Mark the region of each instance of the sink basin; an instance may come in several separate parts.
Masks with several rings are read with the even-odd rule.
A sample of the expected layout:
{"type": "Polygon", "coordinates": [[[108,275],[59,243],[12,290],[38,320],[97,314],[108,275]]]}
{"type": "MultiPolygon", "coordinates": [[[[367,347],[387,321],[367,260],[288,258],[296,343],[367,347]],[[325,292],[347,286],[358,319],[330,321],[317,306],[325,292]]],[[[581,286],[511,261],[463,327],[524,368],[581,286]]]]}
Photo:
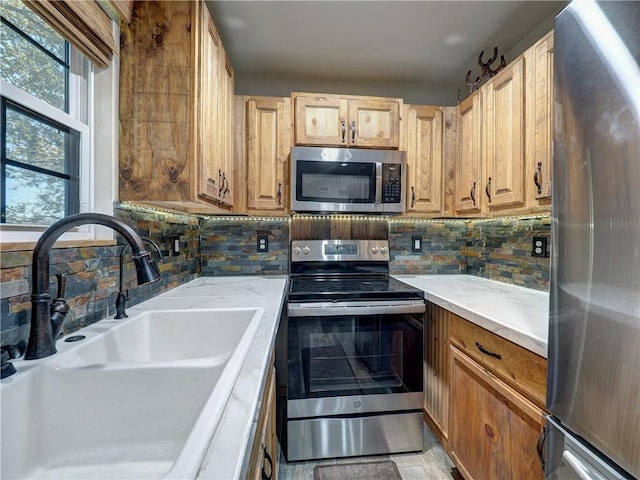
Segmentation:
{"type": "Polygon", "coordinates": [[[253,309],[216,310],[195,309],[191,310],[159,311],[144,312],[78,347],[76,353],[81,360],[90,364],[121,362],[133,363],[140,362],[170,362],[200,359],[210,362],[223,362],[228,358],[258,311],[253,309]]]}
{"type": "Polygon", "coordinates": [[[209,309],[142,312],[51,357],[31,362],[17,361],[18,374],[2,380],[0,395],[2,431],[0,458],[0,478],[110,479],[131,478],[194,478],[223,411],[264,311],[257,309],[209,309]]]}

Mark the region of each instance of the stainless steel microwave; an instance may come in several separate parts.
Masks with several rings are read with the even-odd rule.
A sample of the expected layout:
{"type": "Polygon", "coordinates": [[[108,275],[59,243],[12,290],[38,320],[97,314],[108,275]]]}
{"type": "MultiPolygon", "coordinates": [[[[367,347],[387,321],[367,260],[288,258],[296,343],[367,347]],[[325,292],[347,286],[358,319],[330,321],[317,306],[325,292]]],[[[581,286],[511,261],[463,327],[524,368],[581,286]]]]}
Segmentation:
{"type": "Polygon", "coordinates": [[[402,213],[405,209],[405,152],[394,150],[379,150],[312,147],[293,147],[291,153],[291,210],[295,212],[325,212],[402,213]]]}

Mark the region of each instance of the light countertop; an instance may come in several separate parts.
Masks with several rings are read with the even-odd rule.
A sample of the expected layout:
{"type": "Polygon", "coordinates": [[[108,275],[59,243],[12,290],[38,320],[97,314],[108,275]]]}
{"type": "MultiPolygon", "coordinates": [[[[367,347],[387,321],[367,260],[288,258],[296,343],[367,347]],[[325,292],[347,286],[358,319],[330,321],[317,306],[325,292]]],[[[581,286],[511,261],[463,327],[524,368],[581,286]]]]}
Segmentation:
{"type": "Polygon", "coordinates": [[[246,477],[262,394],[262,388],[268,371],[267,366],[274,343],[281,311],[286,295],[287,276],[234,276],[232,277],[200,277],[190,282],[128,309],[130,317],[139,310],[173,308],[178,302],[181,308],[235,308],[264,307],[264,314],[232,391],[198,474],[197,479],[214,479],[221,480],[242,479],[246,477]]]}
{"type": "Polygon", "coordinates": [[[545,358],[547,358],[549,298],[549,293],[468,275],[399,275],[394,277],[425,292],[425,299],[454,313],[459,316],[480,326],[545,358]]]}

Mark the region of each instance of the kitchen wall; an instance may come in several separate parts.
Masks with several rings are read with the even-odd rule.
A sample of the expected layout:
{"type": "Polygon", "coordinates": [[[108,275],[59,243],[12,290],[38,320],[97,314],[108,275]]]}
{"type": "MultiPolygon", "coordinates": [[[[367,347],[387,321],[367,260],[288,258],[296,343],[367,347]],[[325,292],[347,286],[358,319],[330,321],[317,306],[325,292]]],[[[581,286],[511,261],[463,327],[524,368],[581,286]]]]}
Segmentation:
{"type": "Polygon", "coordinates": [[[211,217],[202,219],[201,228],[201,255],[202,275],[220,276],[225,275],[284,275],[288,274],[289,248],[289,218],[219,217],[211,217]],[[257,252],[257,235],[267,235],[269,251],[262,253],[257,252]]]}
{"type": "MultiPolygon", "coordinates": [[[[155,284],[138,287],[135,280],[135,269],[128,254],[125,258],[125,286],[130,289],[130,306],[203,275],[286,275],[288,271],[288,250],[290,234],[303,235],[312,234],[317,228],[308,225],[308,218],[204,217],[139,207],[128,204],[116,204],[113,214],[130,224],[142,235],[157,243],[164,254],[159,266],[163,280],[155,284]],[[269,241],[269,253],[256,253],[257,235],[266,235],[269,241]],[[181,251],[173,256],[173,240],[178,237],[181,251]]],[[[391,274],[456,274],[465,273],[540,290],[548,290],[549,258],[531,258],[532,236],[550,236],[550,219],[548,215],[534,217],[464,220],[389,219],[388,236],[391,248],[391,274]],[[411,252],[412,236],[422,236],[422,253],[411,252]]],[[[71,308],[64,330],[66,334],[114,314],[119,275],[119,256],[123,240],[119,239],[115,245],[53,249],[51,256],[51,275],[65,272],[68,276],[66,298],[71,308]]],[[[9,250],[0,255],[0,279],[1,345],[14,344],[27,339],[30,319],[31,267],[31,250],[9,250]]],[[[351,219],[332,219],[319,221],[320,230],[328,230],[336,238],[348,231],[355,238],[362,230],[380,232],[379,221],[351,219]]],[[[55,295],[56,286],[53,281],[50,294],[55,295]]]]}

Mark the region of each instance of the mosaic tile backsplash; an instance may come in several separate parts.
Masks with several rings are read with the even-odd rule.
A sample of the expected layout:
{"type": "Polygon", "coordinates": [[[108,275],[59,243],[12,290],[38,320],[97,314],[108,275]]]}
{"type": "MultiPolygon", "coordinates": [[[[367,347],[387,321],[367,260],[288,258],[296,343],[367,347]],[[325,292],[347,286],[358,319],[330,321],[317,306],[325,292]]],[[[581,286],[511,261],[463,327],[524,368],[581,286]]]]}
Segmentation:
{"type": "MultiPolygon", "coordinates": [[[[127,305],[133,305],[202,275],[287,275],[291,218],[211,217],[167,212],[124,204],[115,204],[114,215],[130,224],[143,236],[158,244],[164,257],[158,264],[162,275],[161,282],[140,287],[136,286],[134,266],[129,253],[125,255],[124,278],[130,297],[127,305]],[[269,242],[269,252],[257,253],[257,235],[265,235],[269,242]],[[174,238],[179,240],[180,252],[173,256],[174,238]]],[[[388,233],[391,249],[391,274],[470,274],[540,290],[548,290],[549,259],[531,257],[532,236],[550,236],[550,217],[546,216],[527,218],[456,220],[389,219],[388,233]],[[413,236],[422,236],[422,252],[411,252],[413,236]]],[[[55,273],[68,274],[66,297],[71,309],[64,326],[65,335],[114,314],[119,280],[119,255],[124,241],[118,238],[117,245],[53,249],[51,256],[51,295],[55,294],[55,273]]],[[[0,257],[0,281],[1,345],[14,344],[28,337],[30,315],[31,255],[30,251],[4,251],[0,257]]]]}

